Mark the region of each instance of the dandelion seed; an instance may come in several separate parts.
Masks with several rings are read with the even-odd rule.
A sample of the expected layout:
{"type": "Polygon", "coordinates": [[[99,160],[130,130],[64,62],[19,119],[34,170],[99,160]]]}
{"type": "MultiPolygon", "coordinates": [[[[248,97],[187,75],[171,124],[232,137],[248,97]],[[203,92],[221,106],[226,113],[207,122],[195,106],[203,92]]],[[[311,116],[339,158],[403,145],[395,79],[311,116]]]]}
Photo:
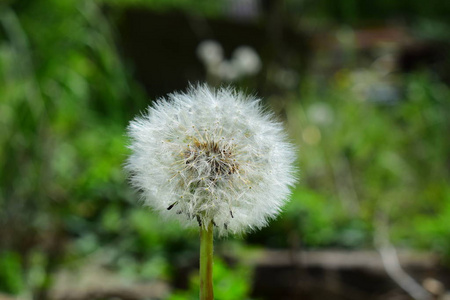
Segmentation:
{"type": "Polygon", "coordinates": [[[167,209],[167,210],[171,210],[177,203],[178,202],[174,202],[174,203],[170,205],[167,209]]]}

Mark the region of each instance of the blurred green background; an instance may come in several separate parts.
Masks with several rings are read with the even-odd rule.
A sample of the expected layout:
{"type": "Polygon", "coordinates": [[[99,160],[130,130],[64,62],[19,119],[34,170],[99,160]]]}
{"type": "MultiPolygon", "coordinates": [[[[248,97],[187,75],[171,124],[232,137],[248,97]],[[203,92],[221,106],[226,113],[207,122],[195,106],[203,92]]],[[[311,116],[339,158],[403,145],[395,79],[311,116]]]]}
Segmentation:
{"type": "MultiPolygon", "coordinates": [[[[283,213],[266,228],[243,237],[216,241],[215,283],[217,299],[320,299],[312,293],[304,297],[289,292],[289,286],[273,297],[258,290],[259,268],[255,258],[275,249],[281,253],[335,249],[342,251],[373,251],[392,244],[398,249],[439,256],[438,270],[448,268],[450,257],[450,55],[450,1],[442,1],[227,0],[215,1],[113,0],[109,1],[61,0],[9,0],[0,4],[0,299],[197,299],[198,238],[195,231],[182,229],[177,223],[164,223],[154,214],[139,204],[139,196],[130,189],[122,166],[128,154],[126,132],[127,123],[156,99],[171,91],[186,89],[188,82],[207,81],[210,85],[232,84],[261,97],[285,124],[292,141],[298,145],[300,181],[283,213]]],[[[360,299],[404,299],[373,291],[360,299]]],[[[352,299],[344,288],[344,293],[323,299],[352,299]]],[[[445,289],[450,289],[449,272],[444,279],[438,278],[445,289]]]]}

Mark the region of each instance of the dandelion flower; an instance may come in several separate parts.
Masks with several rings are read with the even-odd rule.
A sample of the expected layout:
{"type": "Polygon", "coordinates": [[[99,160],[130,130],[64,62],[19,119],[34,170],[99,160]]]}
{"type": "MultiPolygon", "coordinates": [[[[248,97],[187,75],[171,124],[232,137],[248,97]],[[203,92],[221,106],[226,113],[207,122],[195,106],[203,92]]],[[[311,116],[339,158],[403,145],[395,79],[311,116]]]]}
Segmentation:
{"type": "Polygon", "coordinates": [[[274,119],[273,115],[262,108],[259,100],[230,88],[212,89],[205,85],[191,86],[187,93],[174,93],[165,98],[159,100],[142,115],[134,119],[128,127],[128,133],[131,138],[130,148],[132,152],[125,166],[131,175],[131,182],[141,192],[144,203],[167,218],[180,220],[183,225],[205,227],[212,223],[220,235],[241,233],[263,227],[278,214],[285,203],[295,180],[295,152],[292,145],[288,143],[282,125],[274,119]]]}

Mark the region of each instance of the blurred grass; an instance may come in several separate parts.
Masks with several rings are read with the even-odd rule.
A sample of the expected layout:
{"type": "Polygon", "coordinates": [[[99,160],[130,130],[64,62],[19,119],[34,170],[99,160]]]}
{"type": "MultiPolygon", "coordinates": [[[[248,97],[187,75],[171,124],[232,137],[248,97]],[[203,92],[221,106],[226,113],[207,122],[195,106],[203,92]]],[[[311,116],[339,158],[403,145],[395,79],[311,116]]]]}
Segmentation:
{"type": "MultiPolygon", "coordinates": [[[[159,279],[172,280],[184,262],[197,260],[197,236],[172,223],[163,223],[146,209],[139,206],[136,195],[128,187],[122,166],[127,154],[125,128],[129,120],[149,103],[141,87],[132,78],[129,63],[123,61],[116,49],[113,26],[95,1],[42,1],[13,1],[0,7],[0,161],[3,171],[0,175],[0,291],[13,294],[32,293],[42,300],[54,281],[53,274],[60,268],[77,267],[95,253],[105,253],[105,264],[124,276],[137,279],[159,279]]],[[[341,72],[328,81],[325,88],[312,78],[305,78],[302,88],[284,94],[286,125],[292,138],[299,147],[300,182],[284,212],[271,226],[234,241],[245,246],[319,248],[324,247],[373,248],[374,231],[380,216],[388,220],[392,240],[398,246],[437,252],[450,258],[449,226],[450,212],[449,162],[450,88],[429,73],[402,75],[403,93],[396,103],[379,103],[363,97],[355,90],[348,72],[341,72]]],[[[238,264],[233,269],[219,259],[216,263],[217,293],[224,299],[245,299],[249,294],[250,270],[238,264]]],[[[187,7],[193,11],[218,13],[204,1],[194,4],[178,0],[167,6],[161,1],[145,2],[150,7],[187,7]]],[[[170,300],[197,296],[195,276],[189,292],[175,291],[170,300]]],[[[143,1],[110,1],[124,5],[143,1]]],[[[276,100],[269,99],[268,104],[277,107],[276,100]]]]}

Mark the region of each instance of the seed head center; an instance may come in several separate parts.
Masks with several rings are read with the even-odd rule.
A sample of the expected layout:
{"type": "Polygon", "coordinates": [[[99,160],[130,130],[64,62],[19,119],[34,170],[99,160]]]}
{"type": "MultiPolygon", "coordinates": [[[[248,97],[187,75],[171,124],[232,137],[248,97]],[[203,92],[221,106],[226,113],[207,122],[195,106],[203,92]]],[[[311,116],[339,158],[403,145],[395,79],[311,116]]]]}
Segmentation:
{"type": "Polygon", "coordinates": [[[184,151],[185,163],[190,169],[200,175],[201,178],[207,179],[211,182],[215,182],[222,178],[222,179],[227,178],[238,171],[238,167],[233,156],[233,146],[227,145],[222,145],[219,142],[211,141],[202,142],[197,140],[194,140],[193,144],[188,146],[188,148],[184,151]]]}

